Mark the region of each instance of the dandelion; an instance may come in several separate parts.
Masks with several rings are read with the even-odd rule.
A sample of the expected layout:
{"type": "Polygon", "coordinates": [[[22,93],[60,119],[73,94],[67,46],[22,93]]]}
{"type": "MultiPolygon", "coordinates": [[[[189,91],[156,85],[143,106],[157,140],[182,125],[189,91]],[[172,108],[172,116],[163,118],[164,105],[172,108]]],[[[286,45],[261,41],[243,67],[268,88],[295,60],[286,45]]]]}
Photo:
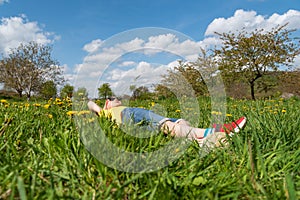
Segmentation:
{"type": "Polygon", "coordinates": [[[151,102],[151,106],[154,107],[155,106],[155,102],[151,102]]]}
{"type": "Polygon", "coordinates": [[[281,109],[283,110],[280,112],[285,113],[287,112],[286,109],[281,109]]]}
{"type": "Polygon", "coordinates": [[[66,97],[65,101],[66,99],[66,102],[70,103],[71,101],[70,97],[66,97]]]}
{"type": "Polygon", "coordinates": [[[82,110],[84,111],[80,111],[79,110],[78,115],[82,115],[89,114],[91,112],[88,110],[82,110]]]}
{"type": "Polygon", "coordinates": [[[95,121],[95,118],[92,118],[88,119],[88,122],[91,123],[95,121]]]}
{"type": "Polygon", "coordinates": [[[69,111],[66,113],[68,116],[72,116],[76,114],[78,112],[76,111],[69,111]]]}
{"type": "Polygon", "coordinates": [[[178,109],[174,112],[179,113],[182,111],[178,109]]]}
{"type": "Polygon", "coordinates": [[[214,115],[222,115],[222,113],[218,111],[212,111],[211,114],[214,115]]]}
{"type": "Polygon", "coordinates": [[[244,111],[245,110],[248,110],[248,107],[247,106],[243,106],[244,111]]]}
{"type": "Polygon", "coordinates": [[[1,103],[6,103],[4,104],[8,103],[7,100],[3,99],[0,100],[1,103]]]}
{"type": "Polygon", "coordinates": [[[228,117],[232,117],[232,114],[227,113],[226,116],[228,117]]]}
{"type": "Polygon", "coordinates": [[[51,106],[49,104],[45,104],[44,107],[46,109],[47,109],[51,106]]]}
{"type": "Polygon", "coordinates": [[[48,118],[52,119],[53,117],[53,115],[52,114],[48,114],[48,118]]]}
{"type": "Polygon", "coordinates": [[[60,101],[58,101],[60,102],[55,102],[57,103],[55,104],[60,106],[64,103],[60,101]]]}

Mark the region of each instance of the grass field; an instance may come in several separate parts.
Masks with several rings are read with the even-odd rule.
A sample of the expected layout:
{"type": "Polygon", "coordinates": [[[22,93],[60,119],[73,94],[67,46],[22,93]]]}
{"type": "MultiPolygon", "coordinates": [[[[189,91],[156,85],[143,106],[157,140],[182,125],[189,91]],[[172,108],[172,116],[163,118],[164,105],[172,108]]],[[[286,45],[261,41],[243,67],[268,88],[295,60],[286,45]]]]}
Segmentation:
{"type": "MultiPolygon", "coordinates": [[[[245,129],[231,140],[229,147],[214,150],[204,157],[199,156],[200,149],[194,141],[180,158],[171,163],[166,167],[150,173],[129,173],[110,168],[95,159],[82,143],[78,127],[73,118],[87,119],[86,124],[92,119],[105,130],[107,138],[130,151],[147,152],[159,148],[173,139],[169,136],[157,135],[150,138],[137,140],[128,136],[115,126],[110,124],[105,118],[97,118],[86,112],[76,112],[72,110],[72,102],[67,99],[63,100],[57,99],[41,102],[15,102],[11,100],[0,99],[0,199],[131,199],[295,199],[300,198],[300,101],[296,99],[285,100],[279,99],[259,101],[237,100],[228,99],[226,121],[230,121],[244,114],[248,119],[248,123],[245,129]]],[[[150,108],[157,104],[161,105],[170,117],[179,117],[181,112],[177,104],[170,101],[159,102],[147,101],[131,102],[132,105],[150,108]]],[[[199,127],[205,127],[209,126],[211,114],[218,114],[210,109],[208,99],[199,99],[200,111],[199,127]]]]}

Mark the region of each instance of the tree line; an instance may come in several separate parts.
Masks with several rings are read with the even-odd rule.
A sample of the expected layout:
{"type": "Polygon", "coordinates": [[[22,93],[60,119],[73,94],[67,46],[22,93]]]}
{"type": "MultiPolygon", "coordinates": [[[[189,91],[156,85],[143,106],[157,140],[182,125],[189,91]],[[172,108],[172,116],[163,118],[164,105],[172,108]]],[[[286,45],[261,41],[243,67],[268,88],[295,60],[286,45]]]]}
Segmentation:
{"type": "MultiPolygon", "coordinates": [[[[147,98],[152,95],[163,98],[167,98],[181,91],[184,91],[182,79],[190,85],[197,96],[204,95],[209,95],[208,88],[215,85],[224,84],[226,89],[226,93],[231,96],[240,97],[247,96],[253,99],[259,94],[263,92],[267,94],[276,92],[275,87],[281,91],[290,91],[299,95],[299,79],[300,75],[299,68],[293,68],[294,60],[300,54],[299,39],[291,36],[296,30],[287,30],[287,24],[280,26],[275,26],[271,30],[257,29],[248,33],[244,28],[236,33],[215,33],[223,43],[220,45],[208,50],[201,49],[197,60],[193,62],[185,61],[179,61],[177,66],[173,69],[168,70],[167,74],[163,75],[161,83],[154,86],[156,91],[150,92],[148,88],[144,86],[137,87],[133,85],[129,87],[132,92],[131,98],[138,99],[147,98]],[[221,80],[216,77],[222,77],[221,80]]],[[[3,83],[5,89],[15,91],[19,96],[26,95],[28,99],[33,95],[39,95],[45,98],[53,97],[57,95],[57,85],[63,85],[65,81],[63,77],[62,69],[59,65],[58,61],[52,58],[51,53],[52,48],[33,42],[26,44],[21,44],[17,49],[12,49],[8,55],[3,57],[0,61],[0,83],[3,83]]],[[[60,91],[61,96],[66,96],[71,97],[75,95],[80,96],[87,97],[88,94],[85,88],[78,88],[76,92],[71,84],[65,84],[60,91]]],[[[99,98],[105,98],[114,95],[109,83],[105,83],[98,87],[99,98]]]]}

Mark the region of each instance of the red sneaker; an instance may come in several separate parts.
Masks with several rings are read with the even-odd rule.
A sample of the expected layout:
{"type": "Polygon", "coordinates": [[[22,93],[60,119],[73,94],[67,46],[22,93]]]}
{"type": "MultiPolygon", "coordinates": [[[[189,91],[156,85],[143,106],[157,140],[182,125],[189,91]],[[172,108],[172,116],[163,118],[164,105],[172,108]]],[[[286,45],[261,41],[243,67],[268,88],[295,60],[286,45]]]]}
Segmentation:
{"type": "Polygon", "coordinates": [[[215,132],[225,132],[229,134],[230,135],[232,135],[234,133],[238,133],[241,129],[245,127],[246,123],[246,117],[242,117],[237,120],[228,124],[222,124],[224,125],[219,124],[215,124],[214,123],[213,128],[215,128],[215,132]]]}

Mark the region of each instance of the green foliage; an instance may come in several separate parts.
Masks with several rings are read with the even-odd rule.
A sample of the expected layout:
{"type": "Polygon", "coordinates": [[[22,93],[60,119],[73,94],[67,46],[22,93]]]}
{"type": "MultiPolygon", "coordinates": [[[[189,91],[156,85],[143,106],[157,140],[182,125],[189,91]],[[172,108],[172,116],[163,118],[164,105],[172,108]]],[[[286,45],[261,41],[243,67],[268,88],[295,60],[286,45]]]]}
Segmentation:
{"type": "MultiPolygon", "coordinates": [[[[162,146],[175,138],[161,134],[144,139],[136,138],[126,134],[104,117],[99,118],[91,113],[77,113],[72,110],[70,99],[53,99],[48,101],[32,103],[22,102],[14,102],[10,100],[0,100],[0,199],[7,199],[295,199],[300,198],[300,175],[299,171],[300,163],[300,101],[295,99],[287,100],[280,99],[260,101],[234,100],[228,98],[227,107],[227,122],[244,114],[248,119],[248,123],[245,129],[228,141],[231,146],[214,150],[204,157],[199,156],[200,148],[194,141],[181,157],[166,167],[157,171],[149,173],[128,173],[112,169],[103,164],[93,157],[82,143],[78,127],[74,122],[74,117],[79,117],[86,124],[92,123],[84,119],[92,119],[104,129],[106,137],[116,145],[133,152],[150,152],[162,146]]],[[[168,99],[164,101],[133,101],[129,103],[133,106],[142,106],[149,109],[154,109],[159,105],[165,110],[167,115],[171,117],[179,117],[183,111],[179,110],[177,101],[168,99]]],[[[207,127],[210,122],[211,113],[217,114],[210,109],[209,98],[199,98],[200,111],[199,122],[199,127],[207,127]]],[[[171,156],[177,152],[170,152],[171,156]]]]}
{"type": "Polygon", "coordinates": [[[98,88],[98,92],[99,98],[103,98],[105,99],[111,96],[113,96],[113,93],[110,87],[109,83],[105,83],[103,84],[98,88]]]}
{"type": "Polygon", "coordinates": [[[49,46],[42,45],[35,42],[30,42],[25,44],[20,44],[16,49],[12,49],[9,55],[0,61],[0,82],[4,83],[5,87],[13,89],[18,93],[21,98],[23,93],[26,93],[27,98],[30,98],[33,92],[39,92],[40,86],[48,80],[53,80],[55,84],[59,84],[63,82],[62,71],[60,66],[59,68],[59,63],[51,57],[52,48],[49,46]]]}
{"type": "Polygon", "coordinates": [[[161,84],[156,87],[156,91],[159,96],[167,97],[176,94],[185,94],[188,89],[188,91],[192,90],[196,96],[204,95],[208,95],[208,90],[204,80],[203,75],[208,73],[203,72],[204,68],[209,66],[206,65],[209,60],[204,54],[202,57],[199,57],[198,61],[193,63],[179,61],[178,66],[171,70],[168,70],[167,74],[163,76],[162,84],[161,84]]]}
{"type": "Polygon", "coordinates": [[[133,91],[132,98],[135,99],[144,100],[149,99],[152,94],[150,92],[148,88],[144,86],[140,86],[140,87],[134,89],[133,91]]]}
{"type": "MultiPolygon", "coordinates": [[[[294,59],[300,53],[299,40],[290,38],[290,34],[296,30],[287,30],[285,25],[281,26],[277,26],[269,31],[263,29],[254,31],[249,33],[243,30],[236,34],[234,33],[217,33],[220,37],[223,43],[220,49],[214,49],[215,55],[219,58],[219,64],[223,74],[227,81],[236,81],[245,82],[250,86],[252,99],[255,99],[255,85],[257,81],[266,75],[271,71],[276,71],[281,66],[289,66],[293,63],[294,59]]],[[[265,78],[266,84],[269,84],[265,78]]]]}
{"type": "Polygon", "coordinates": [[[78,99],[81,100],[86,100],[88,97],[88,93],[86,88],[84,87],[79,87],[76,92],[75,91],[73,95],[78,101],[78,99]]]}
{"type": "Polygon", "coordinates": [[[73,95],[74,90],[74,86],[69,85],[71,84],[66,84],[61,90],[60,95],[62,98],[66,98],[67,97],[71,98],[73,95]]]}
{"type": "Polygon", "coordinates": [[[43,98],[48,99],[56,97],[57,93],[57,89],[55,83],[52,81],[45,81],[47,82],[43,83],[39,92],[39,93],[43,98]]]}

